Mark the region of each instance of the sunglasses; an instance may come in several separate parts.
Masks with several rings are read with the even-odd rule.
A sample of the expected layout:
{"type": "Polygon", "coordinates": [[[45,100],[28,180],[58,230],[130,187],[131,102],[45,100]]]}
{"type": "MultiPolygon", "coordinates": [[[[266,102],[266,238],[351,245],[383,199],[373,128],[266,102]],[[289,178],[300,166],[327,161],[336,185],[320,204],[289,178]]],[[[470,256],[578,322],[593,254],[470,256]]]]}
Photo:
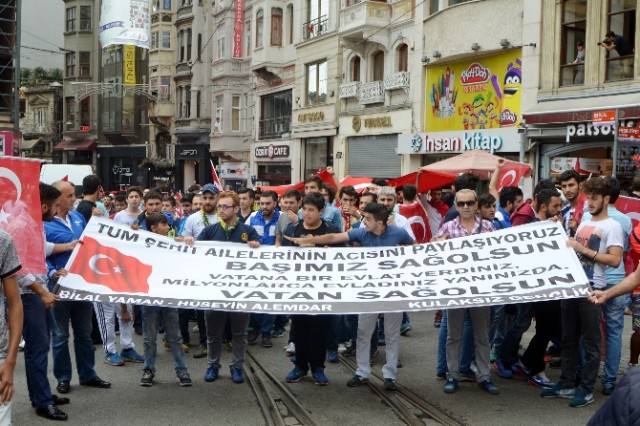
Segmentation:
{"type": "Polygon", "coordinates": [[[475,199],[474,201],[460,201],[456,202],[456,206],[458,207],[462,207],[466,206],[471,207],[475,205],[476,203],[475,199]]]}

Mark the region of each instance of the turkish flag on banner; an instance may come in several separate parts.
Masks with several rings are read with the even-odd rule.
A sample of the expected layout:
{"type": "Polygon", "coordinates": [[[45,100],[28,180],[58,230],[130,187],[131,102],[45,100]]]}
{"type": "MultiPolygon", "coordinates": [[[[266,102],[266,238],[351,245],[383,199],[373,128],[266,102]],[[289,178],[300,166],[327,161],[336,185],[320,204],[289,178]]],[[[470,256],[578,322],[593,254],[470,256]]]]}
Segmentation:
{"type": "Polygon", "coordinates": [[[353,186],[356,191],[361,194],[371,185],[372,179],[364,177],[356,177],[346,176],[340,183],[340,187],[349,186],[353,186]]]}
{"type": "Polygon", "coordinates": [[[116,292],[129,293],[149,293],[149,288],[148,280],[152,272],[152,267],[140,261],[134,257],[123,254],[115,248],[101,245],[98,241],[90,237],[85,236],[79,249],[68,271],[72,274],[80,275],[87,283],[105,286],[116,292]]]}
{"type": "Polygon", "coordinates": [[[416,243],[421,244],[429,242],[432,237],[432,232],[429,223],[429,219],[425,210],[421,203],[416,202],[407,205],[403,204],[399,205],[399,213],[407,219],[410,225],[416,239],[416,243]]]}
{"type": "MultiPolygon", "coordinates": [[[[621,212],[627,215],[632,220],[632,233],[636,233],[636,237],[640,237],[639,229],[637,229],[640,224],[640,199],[624,196],[620,196],[614,206],[621,212]]],[[[634,248],[640,245],[635,239],[633,235],[630,235],[631,250],[627,254],[624,260],[625,262],[625,273],[629,274],[635,270],[640,260],[640,253],[635,252],[634,248]]]]}
{"type": "Polygon", "coordinates": [[[269,191],[275,191],[278,196],[282,196],[289,190],[297,190],[303,192],[304,190],[304,182],[299,182],[295,184],[286,185],[272,186],[261,186],[259,187],[262,192],[269,191]]]}
{"type": "Polygon", "coordinates": [[[521,180],[521,179],[525,177],[531,173],[531,166],[527,164],[510,161],[506,161],[504,165],[498,178],[497,190],[499,191],[503,188],[509,186],[518,186],[521,180]]]}
{"type": "Polygon", "coordinates": [[[22,267],[21,274],[33,273],[38,274],[46,273],[43,228],[39,189],[40,162],[2,155],[0,159],[0,229],[10,234],[15,242],[22,267]]]}

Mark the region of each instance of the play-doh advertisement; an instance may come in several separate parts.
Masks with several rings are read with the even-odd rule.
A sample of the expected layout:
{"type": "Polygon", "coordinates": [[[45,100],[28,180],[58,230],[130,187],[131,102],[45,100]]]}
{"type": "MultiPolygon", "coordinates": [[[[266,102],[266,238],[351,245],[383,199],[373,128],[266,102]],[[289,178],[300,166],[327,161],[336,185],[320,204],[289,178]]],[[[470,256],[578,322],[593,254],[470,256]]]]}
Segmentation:
{"type": "Polygon", "coordinates": [[[439,66],[427,67],[426,103],[426,131],[474,130],[501,128],[509,128],[518,126],[521,120],[522,67],[520,48],[500,54],[467,61],[439,66]]]}

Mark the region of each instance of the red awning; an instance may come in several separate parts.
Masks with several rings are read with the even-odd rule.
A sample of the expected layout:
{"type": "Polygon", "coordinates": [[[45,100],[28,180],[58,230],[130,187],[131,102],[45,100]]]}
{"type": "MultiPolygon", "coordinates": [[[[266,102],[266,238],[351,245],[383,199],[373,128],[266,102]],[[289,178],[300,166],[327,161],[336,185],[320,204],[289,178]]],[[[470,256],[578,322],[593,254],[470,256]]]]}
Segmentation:
{"type": "Polygon", "coordinates": [[[67,140],[63,140],[53,147],[53,150],[59,151],[82,150],[94,150],[96,147],[96,139],[89,139],[91,140],[75,141],[67,140]]]}

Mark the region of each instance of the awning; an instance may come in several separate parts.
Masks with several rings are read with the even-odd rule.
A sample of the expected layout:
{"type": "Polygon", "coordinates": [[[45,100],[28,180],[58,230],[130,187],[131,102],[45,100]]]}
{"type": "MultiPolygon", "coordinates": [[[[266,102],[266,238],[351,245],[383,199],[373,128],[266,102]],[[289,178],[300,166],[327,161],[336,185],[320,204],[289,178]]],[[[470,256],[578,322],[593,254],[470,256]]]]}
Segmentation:
{"type": "Polygon", "coordinates": [[[59,151],[82,150],[94,150],[96,147],[96,139],[92,139],[88,140],[79,141],[64,140],[53,147],[53,150],[59,151]]]}
{"type": "Polygon", "coordinates": [[[640,117],[640,95],[637,93],[627,94],[602,96],[582,97],[570,97],[560,100],[552,100],[540,102],[525,113],[524,115],[527,125],[538,124],[570,123],[592,121],[592,111],[608,109],[619,109],[619,116],[621,119],[628,118],[636,118],[640,117]]]}
{"type": "Polygon", "coordinates": [[[30,140],[23,139],[20,145],[22,150],[31,150],[40,142],[44,139],[40,138],[38,139],[28,139],[30,140]]]}

